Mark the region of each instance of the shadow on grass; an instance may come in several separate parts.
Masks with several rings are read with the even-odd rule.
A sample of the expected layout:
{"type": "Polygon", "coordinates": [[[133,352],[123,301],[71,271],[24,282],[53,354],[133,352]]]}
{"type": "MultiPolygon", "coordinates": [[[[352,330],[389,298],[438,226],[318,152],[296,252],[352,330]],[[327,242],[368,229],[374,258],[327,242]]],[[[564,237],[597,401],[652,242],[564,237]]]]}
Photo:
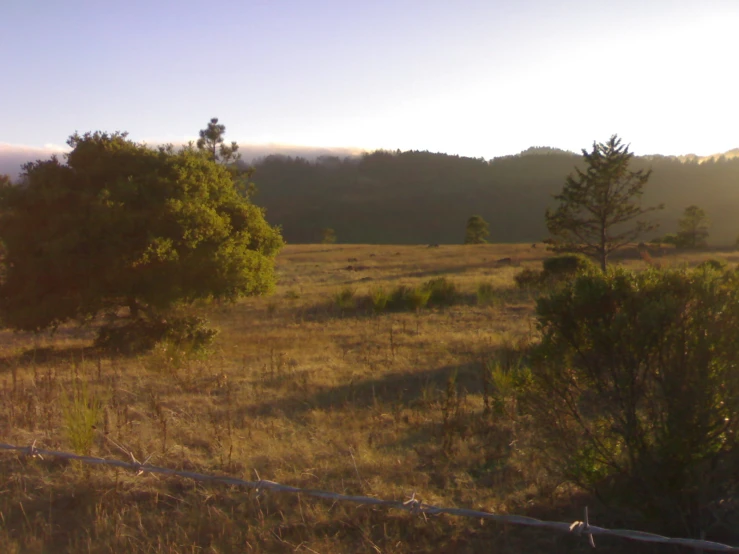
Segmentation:
{"type": "MultiPolygon", "coordinates": [[[[243,408],[244,415],[249,416],[269,415],[279,413],[291,417],[298,417],[306,411],[316,409],[329,410],[333,408],[367,408],[377,404],[395,404],[407,406],[422,400],[424,396],[444,388],[451,375],[456,374],[457,389],[476,394],[483,389],[480,363],[457,365],[451,365],[420,372],[398,372],[387,374],[382,377],[314,391],[251,405],[243,408]]],[[[290,379],[290,375],[279,379],[290,379]]]]}
{"type": "Polygon", "coordinates": [[[13,367],[31,367],[35,365],[77,364],[92,360],[96,361],[105,358],[111,358],[110,354],[104,353],[99,349],[91,346],[86,347],[80,346],[59,348],[53,346],[49,347],[34,347],[25,349],[15,354],[0,357],[0,372],[5,371],[13,367]]]}

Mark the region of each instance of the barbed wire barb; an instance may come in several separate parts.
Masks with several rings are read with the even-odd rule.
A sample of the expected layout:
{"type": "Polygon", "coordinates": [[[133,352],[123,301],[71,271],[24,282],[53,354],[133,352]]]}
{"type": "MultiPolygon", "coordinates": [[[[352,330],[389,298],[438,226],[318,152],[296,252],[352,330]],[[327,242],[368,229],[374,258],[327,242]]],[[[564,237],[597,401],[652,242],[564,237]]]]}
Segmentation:
{"type": "Polygon", "coordinates": [[[421,503],[414,491],[407,501],[395,501],[366,496],[355,496],[319,490],[299,488],[262,479],[255,470],[257,481],[249,481],[223,475],[210,475],[149,465],[150,455],[143,464],[137,461],[132,452],[117,446],[129,455],[132,461],[126,461],[85,456],[64,452],[39,449],[35,441],[29,446],[18,446],[0,443],[0,450],[14,451],[32,458],[54,457],[73,460],[94,465],[107,465],[132,470],[138,475],[144,473],[159,474],[250,488],[257,492],[257,500],[261,491],[270,490],[277,492],[300,494],[337,501],[399,509],[424,516],[446,514],[459,517],[470,517],[490,520],[505,524],[522,525],[550,529],[566,533],[584,534],[588,536],[591,546],[595,548],[594,535],[612,536],[645,542],[678,545],[699,550],[739,553],[739,547],[698,539],[672,538],[646,532],[620,529],[611,529],[590,525],[587,506],[585,510],[584,521],[576,521],[572,523],[545,521],[526,516],[504,515],[463,508],[439,507],[421,503]]]}

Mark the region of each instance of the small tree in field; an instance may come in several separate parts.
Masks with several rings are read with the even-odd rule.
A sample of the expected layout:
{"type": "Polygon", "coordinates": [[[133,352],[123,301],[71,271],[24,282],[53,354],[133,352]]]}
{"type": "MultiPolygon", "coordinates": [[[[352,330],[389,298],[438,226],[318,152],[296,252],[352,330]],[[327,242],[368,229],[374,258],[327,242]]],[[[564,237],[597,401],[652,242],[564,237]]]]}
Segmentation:
{"type": "Polygon", "coordinates": [[[684,210],[683,215],[678,223],[678,231],[676,241],[676,245],[681,248],[704,248],[707,244],[709,220],[705,211],[697,206],[691,205],[684,210]]]}
{"type": "Polygon", "coordinates": [[[190,147],[175,153],[171,147],[154,150],[128,140],[125,133],[72,135],[66,165],[55,159],[25,164],[22,185],[0,187],[0,236],[5,248],[1,266],[5,276],[0,286],[0,314],[5,324],[17,330],[42,331],[72,320],[87,321],[102,313],[114,314],[126,306],[132,319],[163,323],[172,307],[203,298],[232,299],[268,292],[274,284],[273,259],[283,243],[279,230],[266,223],[263,211],[236,192],[230,171],[190,147]]]}
{"type": "Polygon", "coordinates": [[[332,244],[336,243],[337,239],[336,233],[333,228],[323,228],[321,231],[321,240],[322,244],[332,244]]]}
{"type": "Polygon", "coordinates": [[[489,231],[488,224],[480,215],[472,215],[467,222],[464,244],[481,244],[486,243],[489,236],[489,231]]]}
{"type": "Polygon", "coordinates": [[[584,171],[577,168],[575,175],[568,176],[562,192],[554,197],[560,203],[556,210],[546,210],[546,222],[551,238],[546,241],[552,250],[559,252],[579,252],[595,258],[600,262],[601,268],[605,271],[609,255],[614,251],[636,241],[642,235],[658,227],[638,218],[663,206],[643,208],[636,201],[641,197],[652,171],[629,171],[629,164],[633,155],[617,136],[613,135],[607,143],[594,143],[592,152],[582,151],[586,167],[584,171]]]}

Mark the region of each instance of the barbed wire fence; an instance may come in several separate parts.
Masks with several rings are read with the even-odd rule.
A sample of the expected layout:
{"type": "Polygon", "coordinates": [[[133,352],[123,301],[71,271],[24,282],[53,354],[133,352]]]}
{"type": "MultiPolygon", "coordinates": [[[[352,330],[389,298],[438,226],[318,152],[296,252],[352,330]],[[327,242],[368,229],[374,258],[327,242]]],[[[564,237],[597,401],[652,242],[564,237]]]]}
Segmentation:
{"type": "Polygon", "coordinates": [[[412,493],[409,499],[404,501],[388,500],[365,496],[355,496],[313,489],[307,489],[285,485],[267,480],[250,481],[223,475],[210,475],[155,466],[148,464],[149,458],[142,462],[138,461],[131,452],[116,443],[111,441],[129,457],[130,461],[94,457],[37,448],[35,440],[31,446],[19,446],[0,443],[0,450],[15,451],[25,456],[41,459],[45,456],[78,461],[86,464],[111,466],[134,471],[138,475],[149,473],[181,477],[195,480],[249,488],[259,492],[267,490],[283,493],[303,494],[309,496],[344,502],[405,510],[415,515],[435,515],[446,514],[454,516],[484,519],[506,524],[545,528],[586,537],[592,547],[596,546],[593,537],[597,535],[619,537],[644,542],[677,545],[704,551],[721,552],[739,552],[739,547],[698,539],[672,538],[646,532],[598,527],[589,523],[588,508],[584,509],[584,519],[573,523],[545,521],[525,516],[496,514],[470,509],[441,507],[425,504],[412,493]]]}

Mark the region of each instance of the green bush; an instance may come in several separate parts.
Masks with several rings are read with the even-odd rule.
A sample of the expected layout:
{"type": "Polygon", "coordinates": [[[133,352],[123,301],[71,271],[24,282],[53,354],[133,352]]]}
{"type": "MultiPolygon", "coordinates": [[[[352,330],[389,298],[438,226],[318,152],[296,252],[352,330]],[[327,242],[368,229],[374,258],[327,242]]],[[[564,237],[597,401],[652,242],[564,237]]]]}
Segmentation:
{"type": "Polygon", "coordinates": [[[534,270],[529,268],[526,268],[514,276],[514,280],[519,288],[523,289],[536,288],[542,285],[544,279],[543,272],[534,270]]]}
{"type": "Polygon", "coordinates": [[[213,342],[218,333],[217,329],[210,328],[206,319],[194,316],[173,317],[168,320],[154,321],[139,319],[131,320],[122,324],[105,326],[100,329],[94,343],[94,346],[108,352],[127,355],[149,351],[162,341],[169,341],[176,345],[195,351],[203,350],[213,342]]]}
{"type": "Polygon", "coordinates": [[[587,257],[581,254],[564,254],[545,259],[543,262],[543,273],[549,278],[569,277],[583,271],[587,271],[596,267],[594,263],[587,257]]]}
{"type": "Polygon", "coordinates": [[[648,269],[640,274],[620,269],[607,273],[587,272],[538,299],[536,311],[542,338],[532,355],[532,389],[525,402],[532,419],[537,441],[555,470],[565,478],[599,495],[611,506],[626,508],[669,531],[699,535],[709,517],[708,509],[733,492],[739,484],[736,464],[739,460],[739,326],[739,275],[734,272],[648,269]]]}
{"type": "Polygon", "coordinates": [[[390,297],[383,287],[378,287],[370,290],[370,299],[373,307],[373,311],[377,313],[385,311],[386,308],[390,299],[390,297]]]}
{"type": "Polygon", "coordinates": [[[412,287],[404,285],[398,285],[392,292],[389,300],[387,304],[388,309],[395,311],[416,310],[422,309],[427,305],[431,295],[431,291],[420,287],[412,287]]]}
{"type": "Polygon", "coordinates": [[[697,265],[697,269],[710,269],[718,271],[725,271],[728,266],[727,262],[723,260],[714,259],[710,259],[704,261],[697,265]]]}
{"type": "Polygon", "coordinates": [[[518,287],[523,289],[538,288],[542,288],[560,283],[569,280],[579,273],[596,270],[597,266],[587,257],[581,254],[564,254],[551,257],[543,260],[543,271],[538,271],[527,268],[515,275],[514,279],[518,287]]]}
{"type": "Polygon", "coordinates": [[[454,304],[459,298],[459,293],[456,284],[444,277],[440,277],[428,281],[422,285],[422,289],[430,293],[428,304],[436,306],[449,306],[454,304]]]}
{"type": "Polygon", "coordinates": [[[352,309],[356,307],[355,290],[349,287],[346,287],[334,295],[333,299],[336,306],[341,310],[347,310],[352,309]]]}
{"type": "Polygon", "coordinates": [[[479,305],[492,305],[496,300],[497,296],[495,287],[490,283],[479,283],[477,289],[476,293],[477,297],[477,301],[479,305]]]}
{"type": "Polygon", "coordinates": [[[86,382],[75,380],[72,385],[72,389],[70,394],[63,392],[60,398],[64,433],[74,452],[81,455],[89,455],[94,441],[96,427],[101,421],[103,414],[103,401],[88,390],[86,382]]]}

